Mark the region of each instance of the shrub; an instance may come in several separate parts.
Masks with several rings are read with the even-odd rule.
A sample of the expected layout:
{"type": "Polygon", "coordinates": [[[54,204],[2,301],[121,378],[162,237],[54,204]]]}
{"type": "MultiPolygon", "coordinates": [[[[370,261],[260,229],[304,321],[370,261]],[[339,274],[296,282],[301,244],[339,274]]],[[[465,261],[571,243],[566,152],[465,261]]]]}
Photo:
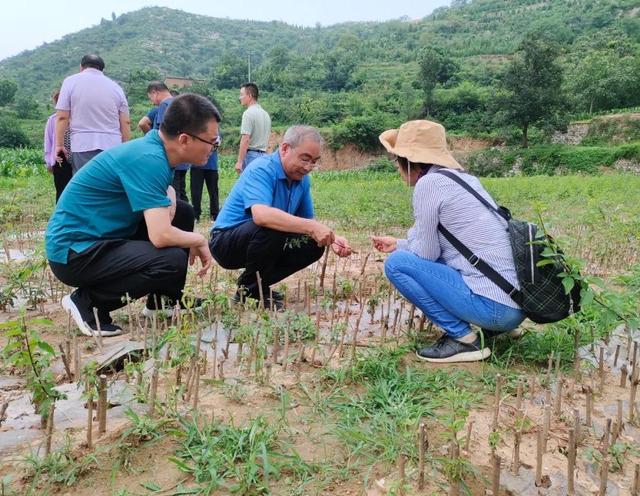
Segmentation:
{"type": "Polygon", "coordinates": [[[0,117],[0,147],[26,147],[30,146],[29,140],[15,119],[8,117],[0,117]]]}

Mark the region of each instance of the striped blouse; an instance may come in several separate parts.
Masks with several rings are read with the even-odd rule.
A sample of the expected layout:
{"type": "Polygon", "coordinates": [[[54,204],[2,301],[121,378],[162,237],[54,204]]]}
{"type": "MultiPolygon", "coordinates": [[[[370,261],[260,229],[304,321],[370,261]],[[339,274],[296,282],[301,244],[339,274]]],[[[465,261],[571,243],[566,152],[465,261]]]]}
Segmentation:
{"type": "MultiPolygon", "coordinates": [[[[452,180],[442,174],[434,173],[437,167],[433,167],[416,183],[413,195],[413,205],[414,225],[408,230],[407,240],[398,240],[397,249],[410,251],[425,259],[433,261],[440,260],[460,272],[465,282],[472,292],[513,308],[520,308],[510,297],[472,265],[450,244],[438,230],[438,224],[441,223],[474,253],[486,262],[515,287],[519,288],[508,234],[505,220],[490,211],[468,192],[452,180]]],[[[496,206],[495,202],[482,186],[478,179],[466,173],[452,170],[492,204],[496,206]]]]}

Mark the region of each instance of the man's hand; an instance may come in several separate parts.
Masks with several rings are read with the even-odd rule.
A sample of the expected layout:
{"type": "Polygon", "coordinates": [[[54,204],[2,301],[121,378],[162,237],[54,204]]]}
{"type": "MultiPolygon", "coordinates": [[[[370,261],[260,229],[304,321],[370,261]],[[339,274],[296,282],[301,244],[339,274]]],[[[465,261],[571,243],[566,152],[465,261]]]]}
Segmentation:
{"type": "Polygon", "coordinates": [[[203,243],[190,249],[189,258],[189,265],[193,265],[197,257],[202,262],[202,268],[196,274],[201,277],[205,275],[208,270],[211,266],[213,261],[209,246],[205,239],[203,237],[203,243]]]}
{"type": "Polygon", "coordinates": [[[235,169],[238,175],[240,175],[242,172],[242,161],[237,161],[235,165],[235,169]]]}
{"type": "Polygon", "coordinates": [[[390,253],[396,250],[397,246],[397,239],[393,237],[389,236],[372,236],[371,238],[374,248],[379,251],[385,253],[390,253]]]}
{"type": "Polygon", "coordinates": [[[56,159],[56,161],[60,164],[62,164],[63,158],[64,156],[68,161],[69,159],[69,154],[68,150],[62,145],[60,146],[56,146],[54,151],[56,159]]]}
{"type": "Polygon", "coordinates": [[[317,244],[320,247],[331,245],[334,241],[335,237],[333,231],[323,224],[316,221],[312,221],[312,226],[309,235],[317,244]]]}
{"type": "Polygon", "coordinates": [[[346,238],[339,236],[334,236],[334,242],[330,245],[335,254],[341,257],[346,257],[351,255],[353,251],[346,238]]]}

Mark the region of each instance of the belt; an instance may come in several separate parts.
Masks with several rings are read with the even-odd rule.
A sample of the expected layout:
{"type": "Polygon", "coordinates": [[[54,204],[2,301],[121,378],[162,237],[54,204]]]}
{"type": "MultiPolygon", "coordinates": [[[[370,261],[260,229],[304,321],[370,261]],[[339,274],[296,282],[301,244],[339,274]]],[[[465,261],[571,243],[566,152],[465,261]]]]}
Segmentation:
{"type": "Polygon", "coordinates": [[[256,149],[252,148],[248,148],[248,150],[247,151],[259,153],[266,153],[266,151],[264,150],[256,149]]]}

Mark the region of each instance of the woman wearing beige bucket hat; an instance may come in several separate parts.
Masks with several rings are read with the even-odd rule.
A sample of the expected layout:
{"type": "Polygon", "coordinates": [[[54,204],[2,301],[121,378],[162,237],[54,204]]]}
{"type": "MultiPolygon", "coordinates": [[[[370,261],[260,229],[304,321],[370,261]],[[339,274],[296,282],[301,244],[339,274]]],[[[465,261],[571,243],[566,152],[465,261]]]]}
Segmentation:
{"type": "Polygon", "coordinates": [[[448,150],[443,126],[429,121],[417,120],[404,123],[399,129],[387,130],[378,137],[388,152],[396,156],[399,172],[409,186],[415,186],[413,197],[414,224],[408,231],[407,239],[398,239],[388,236],[372,236],[373,245],[377,250],[390,254],[385,263],[385,274],[403,296],[418,307],[427,317],[444,331],[442,338],[435,344],[417,351],[418,357],[430,362],[461,362],[481,360],[490,356],[490,349],[482,346],[480,336],[469,325],[474,324],[489,332],[500,333],[514,330],[524,319],[524,313],[511,298],[476,268],[477,260],[468,261],[445,237],[441,228],[452,234],[480,258],[518,289],[518,283],[505,221],[483,205],[459,184],[460,179],[494,206],[495,202],[476,178],[466,173],[448,150]]]}

